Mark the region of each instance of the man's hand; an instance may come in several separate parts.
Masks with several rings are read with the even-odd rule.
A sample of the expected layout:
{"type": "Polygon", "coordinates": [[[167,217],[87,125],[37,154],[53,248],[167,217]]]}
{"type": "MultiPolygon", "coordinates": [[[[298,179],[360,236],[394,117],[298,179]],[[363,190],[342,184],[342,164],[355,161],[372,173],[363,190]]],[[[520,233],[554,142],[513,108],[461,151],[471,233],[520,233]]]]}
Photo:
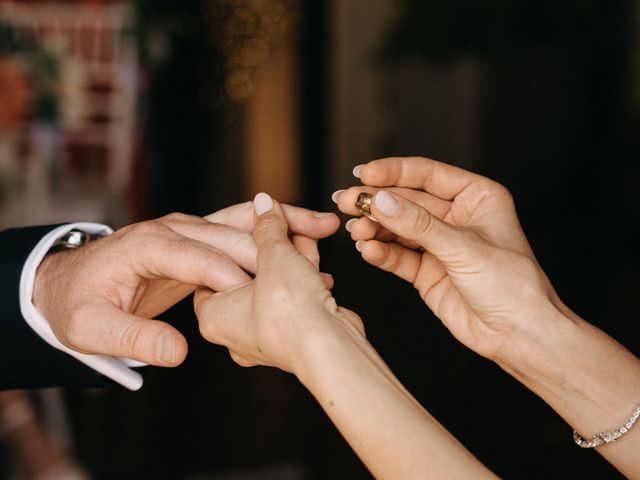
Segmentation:
{"type": "MultiPolygon", "coordinates": [[[[183,361],[187,353],[187,342],[173,326],[152,319],[191,293],[199,285],[217,291],[225,290],[251,280],[247,272],[256,273],[256,249],[251,234],[254,218],[252,202],[223,209],[205,219],[181,214],[173,214],[159,219],[133,224],[77,250],[64,251],[47,256],[38,269],[33,298],[34,303],[50,324],[54,333],[63,344],[79,352],[124,357],[159,366],[177,366],[183,361]]],[[[322,238],[336,231],[339,222],[335,215],[318,213],[295,207],[286,207],[292,230],[314,238],[322,238]]]]}

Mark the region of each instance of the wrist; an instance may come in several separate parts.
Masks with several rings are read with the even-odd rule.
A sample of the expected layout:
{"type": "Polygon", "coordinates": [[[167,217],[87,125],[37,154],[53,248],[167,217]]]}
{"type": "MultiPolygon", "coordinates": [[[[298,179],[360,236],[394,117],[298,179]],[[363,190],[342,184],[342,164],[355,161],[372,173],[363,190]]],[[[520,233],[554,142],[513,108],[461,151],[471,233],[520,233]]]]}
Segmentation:
{"type": "Polygon", "coordinates": [[[297,345],[293,372],[301,383],[311,390],[312,385],[319,372],[327,373],[335,368],[340,368],[345,356],[353,355],[354,351],[361,351],[368,348],[372,348],[359,330],[342,318],[328,314],[322,322],[331,327],[310,331],[297,345]]]}
{"type": "Polygon", "coordinates": [[[622,345],[595,326],[587,322],[560,304],[548,318],[538,333],[525,335],[514,343],[509,356],[498,363],[505,370],[548,403],[575,429],[589,435],[623,422],[640,399],[640,360],[622,345]]]}
{"type": "Polygon", "coordinates": [[[56,257],[61,253],[54,253],[45,256],[37,267],[33,290],[32,301],[38,310],[42,311],[43,301],[44,296],[43,293],[49,292],[51,288],[50,281],[49,283],[50,272],[53,268],[55,272],[55,267],[56,257]]]}
{"type": "Polygon", "coordinates": [[[45,314],[47,299],[56,297],[59,283],[63,273],[61,262],[70,253],[63,251],[58,251],[46,255],[37,267],[33,289],[32,302],[41,313],[45,314]]]}
{"type": "Polygon", "coordinates": [[[582,321],[576,316],[563,308],[559,308],[550,301],[536,312],[536,318],[528,318],[524,323],[527,327],[513,333],[499,357],[495,359],[499,366],[523,383],[548,377],[548,381],[559,381],[562,376],[560,362],[556,355],[568,348],[580,330],[582,321]]]}

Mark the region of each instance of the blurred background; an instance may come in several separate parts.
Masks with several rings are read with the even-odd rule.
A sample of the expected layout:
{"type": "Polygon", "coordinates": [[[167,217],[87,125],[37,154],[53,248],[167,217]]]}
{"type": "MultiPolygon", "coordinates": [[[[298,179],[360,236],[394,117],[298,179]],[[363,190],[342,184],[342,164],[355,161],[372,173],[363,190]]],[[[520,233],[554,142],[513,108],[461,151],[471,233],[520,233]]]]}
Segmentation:
{"type": "MultiPolygon", "coordinates": [[[[203,215],[266,191],[279,200],[332,211],[331,192],[355,183],[350,171],[357,164],[388,155],[420,155],[443,160],[494,178],[512,189],[524,227],[543,267],[567,304],[640,355],[640,93],[640,2],[632,0],[466,0],[265,0],[0,1],[0,227],[78,220],[102,221],[116,227],[176,211],[203,215]]],[[[189,299],[163,315],[190,338],[190,358],[177,370],[147,369],[142,391],[57,390],[0,394],[0,478],[191,479],[364,479],[370,476],[307,392],[288,374],[265,368],[243,369],[232,363],[224,349],[206,344],[198,335],[189,299]]],[[[337,301],[363,315],[369,339],[416,398],[497,474],[506,478],[620,478],[596,453],[573,446],[570,429],[551,409],[497,367],[460,346],[424,306],[411,287],[364,264],[343,229],[321,244],[324,270],[334,274],[337,301]]]]}

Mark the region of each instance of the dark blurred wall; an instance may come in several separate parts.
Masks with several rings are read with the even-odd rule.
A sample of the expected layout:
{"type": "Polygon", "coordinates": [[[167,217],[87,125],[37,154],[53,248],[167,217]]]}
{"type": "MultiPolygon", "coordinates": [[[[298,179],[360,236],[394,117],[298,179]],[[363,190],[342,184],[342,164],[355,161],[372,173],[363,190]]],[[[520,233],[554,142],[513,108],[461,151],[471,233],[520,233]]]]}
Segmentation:
{"type": "MultiPolygon", "coordinates": [[[[508,185],[515,197],[525,229],[541,262],[567,304],[640,354],[640,261],[635,244],[640,224],[637,117],[630,105],[631,1],[588,2],[570,29],[571,12],[563,8],[559,23],[549,2],[524,2],[531,24],[521,25],[522,16],[512,2],[500,1],[492,14],[506,13],[494,27],[519,38],[506,46],[505,36],[480,36],[492,32],[481,2],[469,2],[476,9],[459,17],[436,15],[422,9],[454,2],[407,2],[418,10],[376,12],[369,2],[304,2],[301,41],[304,205],[327,208],[331,192],[353,181],[348,173],[354,165],[383,155],[425,155],[465,166],[508,185]],[[394,24],[415,36],[383,40],[394,24]],[[447,29],[458,32],[463,41],[453,49],[445,42],[447,29]],[[367,17],[350,14],[349,7],[363,8],[367,17]],[[360,40],[381,38],[375,49],[360,40]],[[423,38],[421,32],[430,30],[439,36],[423,38]]],[[[187,473],[203,473],[282,464],[298,466],[309,479],[371,478],[313,400],[289,374],[263,368],[243,369],[234,365],[224,350],[200,340],[189,300],[165,315],[189,336],[191,349],[186,365],[174,370],[149,369],[142,392],[79,393],[72,396],[81,455],[99,478],[187,479],[187,473]]],[[[504,478],[558,479],[619,478],[595,452],[580,451],[571,441],[571,429],[554,412],[500,369],[459,345],[425,307],[409,285],[365,265],[343,231],[321,244],[324,270],[334,273],[338,302],[362,314],[369,338],[409,390],[478,457],[504,478]]],[[[204,92],[215,89],[221,70],[209,38],[201,2],[147,2],[147,14],[174,17],[179,27],[170,31],[172,53],[151,79],[148,98],[149,134],[156,199],[153,215],[175,210],[201,214],[242,199],[241,110],[237,117],[219,118],[204,92]]]]}
{"type": "MultiPolygon", "coordinates": [[[[376,155],[422,155],[457,164],[500,181],[513,191],[523,224],[536,254],[566,304],[640,354],[640,329],[638,296],[640,261],[635,245],[639,226],[638,126],[631,102],[631,53],[635,2],[493,2],[459,2],[411,0],[382,48],[382,61],[370,67],[384,78],[380,103],[387,114],[387,130],[379,138],[376,155]]],[[[595,452],[583,452],[572,444],[570,427],[542,402],[499,369],[458,345],[419,301],[412,288],[362,265],[345,235],[325,251],[324,259],[336,270],[336,295],[365,317],[369,338],[416,397],[497,473],[506,478],[620,478],[595,452]],[[405,302],[402,310],[395,309],[396,302],[405,302]]]]}

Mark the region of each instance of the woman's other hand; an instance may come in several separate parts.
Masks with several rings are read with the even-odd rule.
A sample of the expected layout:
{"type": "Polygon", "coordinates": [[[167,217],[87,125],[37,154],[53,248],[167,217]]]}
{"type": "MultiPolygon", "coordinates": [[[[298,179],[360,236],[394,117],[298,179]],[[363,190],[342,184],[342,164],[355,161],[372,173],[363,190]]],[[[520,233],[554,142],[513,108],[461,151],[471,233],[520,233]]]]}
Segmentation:
{"type": "Polygon", "coordinates": [[[281,206],[264,194],[259,194],[254,201],[257,217],[253,235],[257,248],[257,275],[253,281],[230,291],[216,293],[203,287],[196,292],[195,307],[203,336],[210,341],[227,347],[235,361],[243,366],[264,365],[277,367],[295,374],[314,396],[376,479],[496,478],[429,415],[400,383],[364,337],[362,322],[356,314],[337,305],[318,270],[319,259],[315,241],[301,235],[289,241],[286,222],[281,206]]]}
{"type": "Polygon", "coordinates": [[[253,229],[253,236],[257,249],[257,273],[254,280],[235,289],[217,293],[205,287],[197,290],[194,302],[201,332],[207,340],[227,347],[236,362],[244,366],[263,365],[276,367],[295,374],[298,357],[317,340],[330,336],[333,330],[363,337],[362,323],[356,314],[337,305],[329,290],[326,279],[319,272],[319,257],[316,240],[302,235],[294,235],[290,241],[288,234],[288,226],[282,206],[265,194],[260,194],[255,198],[256,223],[253,229]]]}

